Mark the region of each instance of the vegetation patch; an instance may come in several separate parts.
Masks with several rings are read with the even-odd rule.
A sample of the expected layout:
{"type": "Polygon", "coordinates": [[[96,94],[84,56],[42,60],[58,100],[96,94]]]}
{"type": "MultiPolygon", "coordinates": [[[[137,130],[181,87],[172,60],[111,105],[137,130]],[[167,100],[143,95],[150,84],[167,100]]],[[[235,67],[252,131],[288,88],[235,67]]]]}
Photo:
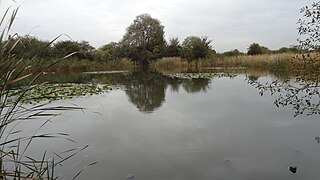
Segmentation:
{"type": "MultiPolygon", "coordinates": [[[[76,97],[81,97],[89,95],[101,94],[113,89],[108,85],[102,85],[86,84],[66,83],[64,84],[44,84],[38,85],[31,89],[25,92],[25,94],[22,98],[20,102],[25,104],[28,103],[32,104],[47,101],[51,102],[52,101],[70,99],[76,97]]],[[[19,90],[15,90],[11,91],[10,97],[14,97],[20,94],[22,91],[20,88],[19,90]]]]}
{"type": "Polygon", "coordinates": [[[165,74],[165,76],[175,79],[210,79],[215,78],[226,77],[233,78],[237,76],[237,74],[227,73],[174,73],[172,74],[165,74]]]}

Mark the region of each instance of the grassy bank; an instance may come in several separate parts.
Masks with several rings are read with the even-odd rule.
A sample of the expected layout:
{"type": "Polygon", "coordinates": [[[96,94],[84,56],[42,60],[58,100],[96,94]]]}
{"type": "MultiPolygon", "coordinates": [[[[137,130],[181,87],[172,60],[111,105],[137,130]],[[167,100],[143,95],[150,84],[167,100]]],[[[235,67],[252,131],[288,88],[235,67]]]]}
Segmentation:
{"type": "MultiPolygon", "coordinates": [[[[306,55],[299,55],[291,53],[284,53],[282,54],[268,54],[260,55],[222,56],[218,56],[208,59],[203,59],[188,61],[179,57],[168,57],[155,61],[150,64],[150,67],[159,71],[184,71],[192,69],[226,69],[224,68],[233,69],[253,69],[273,71],[295,70],[299,70],[303,67],[308,70],[312,65],[316,68],[320,67],[319,60],[319,53],[313,53],[306,55]],[[304,66],[310,66],[307,68],[304,66]]],[[[121,70],[130,71],[135,68],[135,63],[129,59],[125,59],[110,61],[96,61],[72,59],[52,60],[40,60],[34,59],[32,60],[25,60],[21,63],[19,65],[23,67],[30,66],[29,71],[32,72],[39,72],[43,71],[48,72],[83,72],[88,71],[111,70],[121,70]],[[55,65],[48,68],[54,61],[58,61],[55,65]]],[[[0,67],[0,69],[6,67],[0,67]]]]}

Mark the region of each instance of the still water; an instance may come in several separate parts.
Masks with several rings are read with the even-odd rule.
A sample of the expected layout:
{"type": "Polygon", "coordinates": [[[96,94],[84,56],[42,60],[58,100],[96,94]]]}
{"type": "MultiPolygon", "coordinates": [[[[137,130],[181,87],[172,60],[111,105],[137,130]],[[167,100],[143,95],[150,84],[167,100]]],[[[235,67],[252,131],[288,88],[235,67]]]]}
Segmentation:
{"type": "Polygon", "coordinates": [[[128,179],[143,180],[232,180],[236,179],[251,180],[259,179],[264,180],[276,179],[287,180],[297,179],[306,180],[318,180],[320,176],[320,144],[316,140],[320,133],[320,116],[302,114],[295,117],[295,112],[291,106],[278,107],[273,103],[278,99],[278,94],[271,95],[267,91],[261,96],[260,91],[253,85],[249,83],[250,79],[254,81],[269,82],[278,78],[267,74],[254,75],[243,72],[211,74],[185,74],[181,75],[171,74],[138,72],[134,73],[118,72],[120,73],[94,73],[63,76],[56,75],[56,79],[49,78],[53,82],[59,81],[81,83],[79,82],[101,84],[105,83],[115,85],[110,91],[96,95],[89,95],[62,101],[53,102],[53,104],[74,104],[87,109],[83,112],[73,111],[65,113],[41,129],[41,132],[67,132],[76,143],[65,140],[38,140],[28,151],[32,154],[42,154],[44,150],[61,152],[69,148],[90,145],[89,147],[66,162],[57,171],[61,179],[72,179],[79,171],[84,170],[77,179],[83,180],[90,179],[97,179],[124,180],[128,179]],[[297,166],[297,174],[289,171],[289,166],[297,166]],[[93,166],[87,167],[91,162],[99,162],[93,166]]]}

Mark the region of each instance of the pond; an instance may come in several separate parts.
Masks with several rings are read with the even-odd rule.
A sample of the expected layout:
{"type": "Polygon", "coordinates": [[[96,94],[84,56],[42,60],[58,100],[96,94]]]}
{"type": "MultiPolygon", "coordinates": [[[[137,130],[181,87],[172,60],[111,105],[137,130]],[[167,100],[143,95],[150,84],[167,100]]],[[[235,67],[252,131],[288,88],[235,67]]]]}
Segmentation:
{"type": "MultiPolygon", "coordinates": [[[[87,109],[83,112],[71,111],[53,119],[52,122],[43,127],[39,132],[62,132],[70,134],[75,143],[64,139],[37,140],[28,150],[31,156],[43,153],[43,149],[61,152],[73,147],[89,145],[89,147],[64,163],[62,168],[58,168],[57,172],[61,179],[72,179],[78,172],[83,171],[76,179],[101,179],[124,180],[128,179],[143,180],[162,180],[229,179],[262,180],[279,179],[283,180],[302,179],[315,180],[320,178],[320,146],[319,142],[320,130],[319,114],[307,112],[300,114],[295,107],[296,103],[280,106],[276,103],[284,92],[280,92],[272,94],[267,91],[261,92],[256,83],[261,82],[269,84],[274,81],[281,82],[284,78],[266,73],[247,72],[243,71],[192,73],[123,72],[103,72],[48,76],[42,80],[49,80],[53,83],[83,83],[97,85],[113,85],[107,90],[62,100],[56,99],[51,104],[74,104],[87,109]],[[293,173],[289,170],[289,166],[297,168],[297,172],[293,173]],[[94,162],[99,162],[92,166],[86,167],[94,162]]],[[[19,124],[19,128],[32,129],[34,124],[19,124]]]]}

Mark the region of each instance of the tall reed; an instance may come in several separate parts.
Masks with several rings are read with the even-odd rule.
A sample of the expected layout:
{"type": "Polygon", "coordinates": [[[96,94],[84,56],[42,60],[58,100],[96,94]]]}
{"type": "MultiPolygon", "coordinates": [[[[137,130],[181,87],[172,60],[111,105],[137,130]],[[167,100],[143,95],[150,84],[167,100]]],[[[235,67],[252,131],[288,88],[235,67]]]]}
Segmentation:
{"type": "MultiPolygon", "coordinates": [[[[0,23],[1,32],[0,37],[0,124],[0,179],[56,179],[55,174],[55,167],[69,159],[87,147],[75,148],[65,151],[64,155],[56,154],[56,157],[48,157],[46,150],[38,161],[26,155],[27,150],[31,145],[32,141],[39,138],[64,138],[69,139],[68,134],[64,133],[51,134],[47,133],[40,134],[37,131],[29,135],[19,135],[23,132],[15,129],[18,124],[32,120],[40,119],[44,121],[39,129],[48,123],[50,119],[59,115],[61,111],[83,109],[75,106],[52,106],[48,103],[45,103],[29,106],[24,105],[21,101],[26,95],[30,91],[40,85],[35,83],[36,79],[43,75],[43,72],[33,73],[30,70],[30,66],[36,64],[31,64],[23,59],[18,59],[12,52],[20,41],[17,34],[10,36],[11,29],[17,14],[19,8],[11,10],[10,8],[3,13],[0,23]],[[16,84],[24,80],[28,81],[28,84],[13,91],[16,84]]],[[[45,67],[50,68],[60,60],[58,60],[45,67]]],[[[46,97],[35,97],[41,99],[46,97]]],[[[46,46],[50,46],[51,42],[46,46]]]]}
{"type": "MultiPolygon", "coordinates": [[[[157,69],[182,69],[188,68],[194,69],[201,68],[199,69],[212,68],[249,68],[269,70],[283,70],[288,69],[291,65],[294,54],[284,53],[286,54],[270,54],[250,56],[250,55],[233,56],[229,57],[225,56],[225,57],[216,56],[209,59],[201,59],[197,60],[189,61],[184,60],[179,57],[165,58],[159,60],[153,63],[152,66],[157,69]]],[[[298,63],[297,61],[293,63],[298,63]]]]}

